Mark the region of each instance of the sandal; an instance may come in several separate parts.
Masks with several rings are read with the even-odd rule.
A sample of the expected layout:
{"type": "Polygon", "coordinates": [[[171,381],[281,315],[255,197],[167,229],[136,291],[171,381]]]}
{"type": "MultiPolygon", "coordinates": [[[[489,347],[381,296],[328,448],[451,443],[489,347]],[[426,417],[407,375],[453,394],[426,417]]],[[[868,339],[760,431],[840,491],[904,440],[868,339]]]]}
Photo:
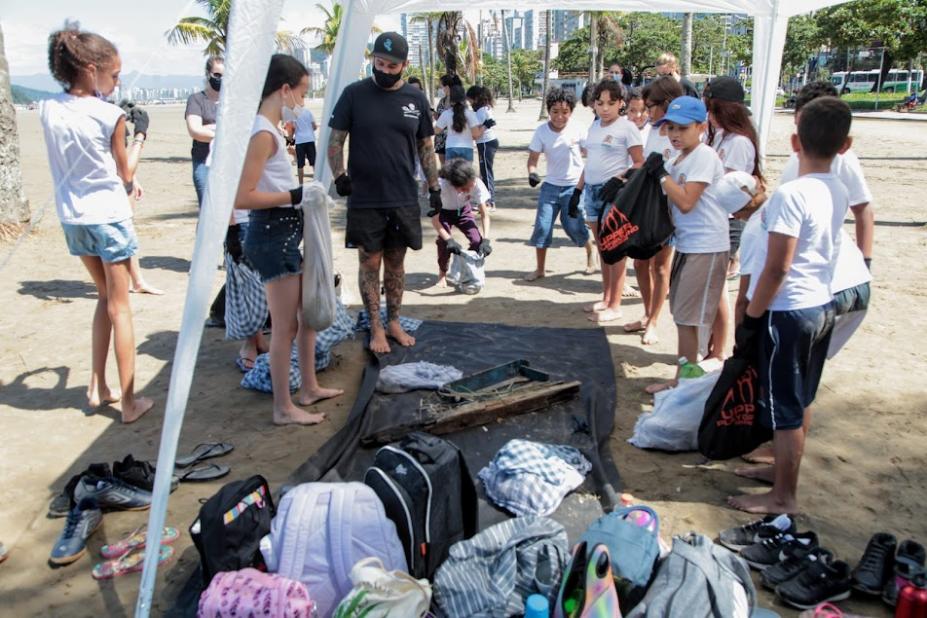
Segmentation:
{"type": "MultiPolygon", "coordinates": [[[[125,555],[117,559],[99,563],[93,567],[91,575],[95,579],[109,579],[123,575],[142,571],[144,566],[145,556],[145,550],[125,555]]],[[[169,545],[161,545],[159,549],[159,557],[158,562],[159,566],[172,558],[175,552],[174,548],[169,545]]]]}
{"type": "Polygon", "coordinates": [[[236,356],[235,363],[236,367],[243,373],[247,373],[253,369],[255,365],[255,359],[253,359],[242,356],[236,356]]]}
{"type": "MultiPolygon", "coordinates": [[[[146,539],[146,526],[142,525],[126,537],[112,544],[104,545],[100,548],[100,553],[103,558],[109,560],[115,560],[137,549],[145,548],[146,539]]],[[[177,528],[165,526],[162,535],[161,544],[170,544],[177,540],[180,534],[177,528]]]]}
{"type": "Polygon", "coordinates": [[[184,482],[198,482],[214,480],[226,476],[230,471],[230,467],[220,464],[211,463],[200,466],[188,468],[178,475],[179,481],[184,482]]]}
{"type": "Polygon", "coordinates": [[[206,459],[223,456],[232,451],[234,447],[231,443],[217,442],[211,443],[202,443],[196,446],[190,455],[176,458],[175,461],[175,466],[180,467],[187,467],[206,459]]]}

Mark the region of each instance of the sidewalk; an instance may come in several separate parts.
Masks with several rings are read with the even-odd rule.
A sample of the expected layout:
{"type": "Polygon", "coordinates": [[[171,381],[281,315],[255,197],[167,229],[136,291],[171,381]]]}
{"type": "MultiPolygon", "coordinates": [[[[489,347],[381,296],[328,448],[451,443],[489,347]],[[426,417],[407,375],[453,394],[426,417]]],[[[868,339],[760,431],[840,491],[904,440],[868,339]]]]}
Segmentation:
{"type": "MultiPolygon", "coordinates": [[[[927,113],[917,112],[898,112],[891,110],[880,110],[876,111],[864,110],[855,110],[851,113],[855,119],[881,120],[923,122],[927,122],[927,113]]],[[[794,110],[790,109],[777,107],[774,112],[784,114],[794,114],[794,110]]]]}

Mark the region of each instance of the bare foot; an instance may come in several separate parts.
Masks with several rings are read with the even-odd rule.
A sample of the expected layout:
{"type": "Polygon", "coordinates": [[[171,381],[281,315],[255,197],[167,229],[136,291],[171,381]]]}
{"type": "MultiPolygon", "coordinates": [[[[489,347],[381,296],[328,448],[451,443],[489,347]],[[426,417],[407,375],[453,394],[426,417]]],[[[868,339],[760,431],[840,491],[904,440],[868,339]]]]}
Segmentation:
{"type": "Polygon", "coordinates": [[[107,387],[96,389],[91,387],[87,391],[88,404],[90,408],[98,408],[102,406],[117,403],[121,398],[121,393],[112,391],[107,387]]]}
{"type": "Polygon", "coordinates": [[[315,389],[301,389],[297,396],[297,404],[301,406],[310,406],[323,400],[333,398],[341,395],[345,392],[341,389],[335,389],[319,387],[315,389]]]}
{"type": "Polygon", "coordinates": [[[285,410],[279,410],[275,408],[273,412],[273,422],[277,425],[287,425],[291,424],[306,425],[316,425],[327,419],[325,413],[310,413],[298,408],[295,405],[285,410]]]}
{"type": "Polygon", "coordinates": [[[607,307],[604,301],[598,301],[588,305],[583,306],[583,311],[588,313],[599,312],[604,311],[607,307]]]}
{"type": "Polygon", "coordinates": [[[133,293],[155,295],[163,295],[166,293],[164,291],[155,287],[151,285],[146,282],[142,282],[136,287],[130,288],[130,292],[133,293]]]}
{"type": "Polygon", "coordinates": [[[627,333],[634,333],[644,331],[647,329],[647,320],[643,319],[634,322],[628,323],[623,326],[623,330],[627,333]]]}
{"type": "Polygon", "coordinates": [[[643,345],[653,345],[659,343],[659,338],[656,331],[655,327],[648,326],[641,336],[641,341],[643,345]]]}
{"type": "Polygon", "coordinates": [[[733,508],[755,514],[779,514],[783,513],[794,514],[798,512],[797,503],[793,500],[781,501],[771,492],[767,492],[760,494],[745,494],[738,496],[728,497],[727,504],[733,508]]]}
{"type": "Polygon", "coordinates": [[[122,423],[129,424],[136,421],[153,407],[153,400],[146,397],[136,397],[129,407],[124,401],[122,408],[122,423]]]}
{"type": "Polygon", "coordinates": [[[387,328],[389,337],[390,337],[399,343],[402,347],[410,347],[415,345],[415,339],[403,330],[398,320],[393,320],[388,323],[387,328]]]}
{"type": "Polygon", "coordinates": [[[622,298],[640,298],[641,296],[640,292],[631,286],[625,285],[622,291],[622,298]]]}
{"type": "Polygon", "coordinates": [[[543,278],[545,275],[543,271],[536,270],[529,274],[524,276],[522,280],[530,282],[543,278]]]}
{"type": "Polygon", "coordinates": [[[595,273],[598,269],[597,260],[594,254],[590,254],[587,258],[587,264],[584,270],[584,274],[591,275],[595,273]]]}
{"type": "Polygon", "coordinates": [[[767,444],[759,447],[753,451],[742,456],[743,460],[749,463],[773,465],[775,462],[774,451],[771,445],[767,444]]]}
{"type": "Polygon", "coordinates": [[[441,288],[447,288],[448,286],[445,275],[440,275],[434,287],[441,288]]]}
{"type": "Polygon", "coordinates": [[[645,388],[645,392],[649,394],[653,394],[674,388],[678,385],[678,380],[674,379],[663,383],[655,384],[650,385],[645,388]]]}
{"type": "Polygon", "coordinates": [[[620,309],[607,308],[599,312],[594,313],[586,318],[589,320],[601,324],[613,322],[621,319],[623,315],[620,309]]]}
{"type": "Polygon", "coordinates": [[[386,331],[381,327],[371,329],[371,336],[369,349],[376,354],[388,354],[391,350],[386,337],[386,331]]]}
{"type": "Polygon", "coordinates": [[[769,465],[770,466],[761,466],[749,467],[745,466],[736,468],[734,474],[738,476],[759,481],[770,484],[773,484],[775,478],[773,466],[769,465]]]}

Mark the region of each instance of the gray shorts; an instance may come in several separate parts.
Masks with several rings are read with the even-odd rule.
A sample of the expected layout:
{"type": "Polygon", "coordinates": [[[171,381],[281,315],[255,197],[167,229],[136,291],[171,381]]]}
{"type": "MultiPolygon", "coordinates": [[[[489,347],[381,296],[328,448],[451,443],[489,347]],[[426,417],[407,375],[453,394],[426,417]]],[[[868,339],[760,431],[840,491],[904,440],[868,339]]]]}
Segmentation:
{"type": "Polygon", "coordinates": [[[713,323],[724,288],[729,256],[729,251],[713,253],[682,253],[677,251],[674,257],[671,272],[669,297],[670,309],[674,321],[677,325],[694,326],[707,326],[713,323]]]}

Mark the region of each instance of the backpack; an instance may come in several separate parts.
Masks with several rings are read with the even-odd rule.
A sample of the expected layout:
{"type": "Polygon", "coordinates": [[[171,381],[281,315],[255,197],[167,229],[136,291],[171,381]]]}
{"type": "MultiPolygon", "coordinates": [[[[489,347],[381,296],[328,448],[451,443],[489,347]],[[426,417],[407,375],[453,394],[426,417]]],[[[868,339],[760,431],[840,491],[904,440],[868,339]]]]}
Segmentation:
{"type": "Polygon", "coordinates": [[[197,618],[223,618],[237,616],[272,616],[278,618],[316,618],[316,607],[303,584],[286,578],[261,572],[251,568],[247,568],[240,571],[222,572],[217,574],[200,597],[197,612],[197,618]]]}
{"type": "Polygon", "coordinates": [[[600,233],[599,244],[603,259],[608,264],[613,264],[625,257],[636,259],[649,259],[658,253],[674,233],[674,227],[666,196],[663,192],[659,181],[642,169],[629,170],[626,184],[620,189],[613,204],[607,204],[601,213],[598,221],[600,233]]]}
{"type": "Polygon", "coordinates": [[[237,571],[244,568],[253,567],[266,570],[259,550],[261,538],[270,531],[274,508],[271,492],[266,480],[259,474],[246,479],[228,483],[204,503],[190,529],[191,537],[200,555],[204,588],[221,571],[237,571]]]}
{"type": "Polygon", "coordinates": [[[748,453],[772,437],[772,430],[760,423],[757,402],[759,398],[759,377],[753,362],[735,353],[725,361],[720,375],[705,404],[703,416],[698,429],[698,451],[710,459],[728,459],[748,453]]]}
{"type": "Polygon", "coordinates": [[[288,491],[281,499],[278,512],[272,523],[269,536],[260,547],[269,570],[287,578],[302,582],[312,593],[320,616],[329,616],[341,599],[351,591],[353,584],[349,576],[352,568],[359,560],[369,557],[381,558],[386,569],[407,571],[407,565],[394,525],[386,516],[380,501],[371,489],[362,483],[303,483],[288,491]]]}
{"type": "Polygon", "coordinates": [[[413,432],[397,443],[381,447],[376,453],[373,464],[366,472],[364,482],[370,486],[383,503],[387,516],[395,523],[409,567],[409,571],[414,577],[431,579],[438,566],[446,559],[451,545],[474,535],[478,529],[477,502],[476,491],[464,458],[458,448],[451,442],[423,432],[413,432]]]}

